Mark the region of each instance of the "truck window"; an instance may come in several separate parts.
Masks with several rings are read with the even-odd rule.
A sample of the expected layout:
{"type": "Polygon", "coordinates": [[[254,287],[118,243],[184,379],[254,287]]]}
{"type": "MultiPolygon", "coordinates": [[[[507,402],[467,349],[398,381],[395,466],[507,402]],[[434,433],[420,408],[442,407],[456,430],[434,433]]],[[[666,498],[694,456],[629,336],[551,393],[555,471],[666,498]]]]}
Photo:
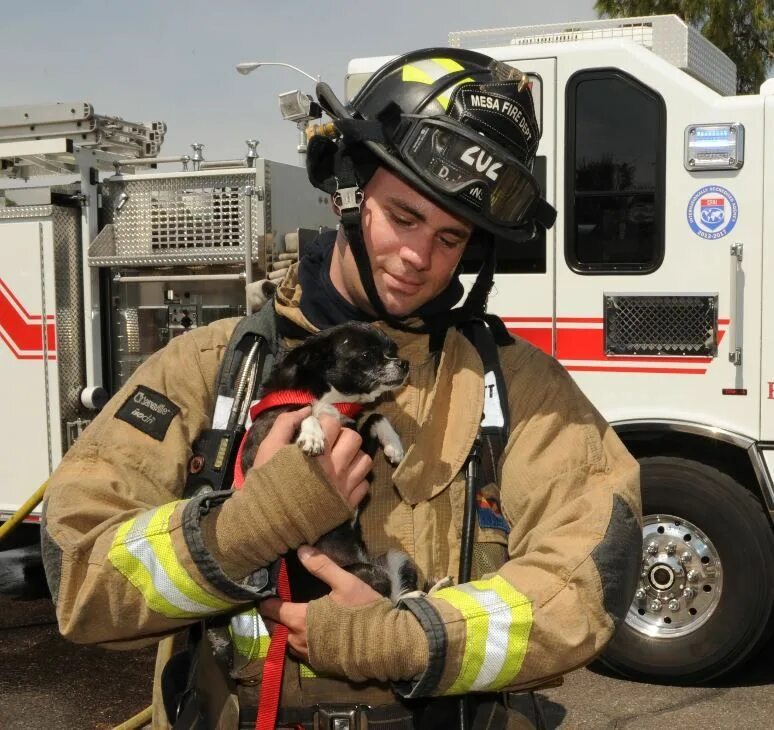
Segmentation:
{"type": "Polygon", "coordinates": [[[615,68],[579,72],[571,78],[567,87],[567,123],[565,255],[569,266],[580,273],[600,273],[609,272],[641,274],[652,272],[660,266],[664,251],[665,127],[666,117],[665,105],[661,96],[632,77],[615,68]]]}

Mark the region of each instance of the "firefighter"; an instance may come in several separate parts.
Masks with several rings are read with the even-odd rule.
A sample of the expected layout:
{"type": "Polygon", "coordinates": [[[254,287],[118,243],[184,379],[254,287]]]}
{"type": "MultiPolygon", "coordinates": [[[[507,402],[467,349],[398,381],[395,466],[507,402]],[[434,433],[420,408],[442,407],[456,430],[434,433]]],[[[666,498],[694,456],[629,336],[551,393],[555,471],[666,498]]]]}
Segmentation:
{"type": "Polygon", "coordinates": [[[193,440],[211,424],[218,394],[218,368],[237,324],[233,319],[194,329],[148,359],[80,437],[49,481],[42,534],[44,559],[61,631],[70,640],[120,648],[144,646],[206,620],[204,635],[167,673],[180,692],[166,710],[182,714],[175,727],[253,727],[271,623],[287,625],[289,637],[277,726],[347,730],[380,724],[390,728],[509,727],[531,726],[511,705],[510,692],[532,688],[586,664],[599,654],[626,613],[636,583],[641,537],[637,463],[560,365],[483,313],[494,270],[495,237],[513,247],[555,219],[531,171],[540,134],[526,75],[480,54],[457,49],[428,49],[395,58],[375,73],[347,108],[322,84],[318,99],[334,120],[339,136],[310,140],[307,163],[311,182],[330,194],[342,221],[338,231],[322,236],[277,288],[270,323],[281,346],[313,331],[353,319],[379,322],[411,365],[406,387],[378,403],[408,448],[398,468],[362,453],[357,434],[325,418],[326,450],[320,457],[305,456],[290,440],[304,413],[280,417],[263,444],[241,490],[182,497],[193,440]],[[371,555],[397,547],[413,557],[423,582],[438,589],[393,604],[307,546],[350,517],[358,503],[363,534],[371,555]],[[466,478],[464,467],[480,438],[482,413],[496,425],[509,424],[499,463],[481,466],[488,475],[478,491],[473,522],[464,530],[466,478]],[[277,598],[274,565],[280,556],[298,548],[302,564],[332,586],[331,594],[304,604],[277,598]],[[472,319],[485,320],[496,339],[500,375],[493,379],[485,355],[458,327],[472,319]],[[467,298],[459,280],[463,250],[475,246],[484,261],[467,298]],[[472,553],[471,582],[459,582],[460,552],[472,553]],[[460,714],[457,698],[471,698],[460,714]]]}

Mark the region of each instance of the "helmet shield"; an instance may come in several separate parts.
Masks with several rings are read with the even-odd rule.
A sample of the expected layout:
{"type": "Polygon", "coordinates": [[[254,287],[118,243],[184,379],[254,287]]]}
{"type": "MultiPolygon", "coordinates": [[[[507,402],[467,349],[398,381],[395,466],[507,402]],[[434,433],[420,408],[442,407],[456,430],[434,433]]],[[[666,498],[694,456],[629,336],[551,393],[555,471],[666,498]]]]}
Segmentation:
{"type": "Polygon", "coordinates": [[[509,227],[520,224],[540,196],[539,186],[529,170],[514,156],[510,154],[500,145],[493,143],[473,130],[443,118],[412,118],[399,146],[400,155],[408,166],[430,186],[464,201],[495,224],[509,227]]]}

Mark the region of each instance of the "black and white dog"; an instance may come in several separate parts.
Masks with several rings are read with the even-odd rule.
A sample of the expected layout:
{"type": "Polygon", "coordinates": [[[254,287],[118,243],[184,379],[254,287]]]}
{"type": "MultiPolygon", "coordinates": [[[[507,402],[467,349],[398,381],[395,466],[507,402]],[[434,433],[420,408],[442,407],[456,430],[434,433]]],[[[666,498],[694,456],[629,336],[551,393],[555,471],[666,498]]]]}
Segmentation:
{"type": "MultiPolygon", "coordinates": [[[[317,455],[323,452],[325,445],[319,418],[322,414],[334,415],[347,425],[354,425],[353,419],[341,413],[333,404],[360,404],[374,402],[380,395],[403,386],[408,374],[408,363],[397,356],[397,344],[374,325],[353,322],[330,328],[309,337],[278,360],[261,391],[261,404],[269,404],[269,408],[258,412],[245,438],[240,464],[244,474],[252,466],[258,447],[280,413],[301,408],[302,402],[288,403],[290,393],[304,392],[312,406],[312,413],[302,422],[296,442],[307,454],[317,455]]],[[[417,589],[417,570],[407,555],[393,549],[376,558],[368,557],[356,513],[356,517],[321,537],[315,546],[339,565],[362,579],[383,595],[395,601],[403,594],[417,589]]],[[[386,418],[373,413],[358,429],[363,439],[362,449],[372,457],[380,444],[389,463],[396,465],[403,459],[403,449],[398,435],[386,418]]],[[[286,557],[294,601],[308,600],[328,592],[328,587],[302,569],[294,553],[286,557]]]]}

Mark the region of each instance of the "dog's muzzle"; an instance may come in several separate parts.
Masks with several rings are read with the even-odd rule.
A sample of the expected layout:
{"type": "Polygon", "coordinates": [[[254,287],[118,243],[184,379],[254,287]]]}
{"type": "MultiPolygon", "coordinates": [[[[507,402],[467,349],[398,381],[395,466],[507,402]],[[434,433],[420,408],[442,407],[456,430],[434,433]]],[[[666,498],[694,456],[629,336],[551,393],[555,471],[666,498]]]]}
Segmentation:
{"type": "Polygon", "coordinates": [[[396,386],[401,385],[406,381],[409,373],[409,362],[400,358],[388,358],[385,370],[385,383],[396,386]]]}

